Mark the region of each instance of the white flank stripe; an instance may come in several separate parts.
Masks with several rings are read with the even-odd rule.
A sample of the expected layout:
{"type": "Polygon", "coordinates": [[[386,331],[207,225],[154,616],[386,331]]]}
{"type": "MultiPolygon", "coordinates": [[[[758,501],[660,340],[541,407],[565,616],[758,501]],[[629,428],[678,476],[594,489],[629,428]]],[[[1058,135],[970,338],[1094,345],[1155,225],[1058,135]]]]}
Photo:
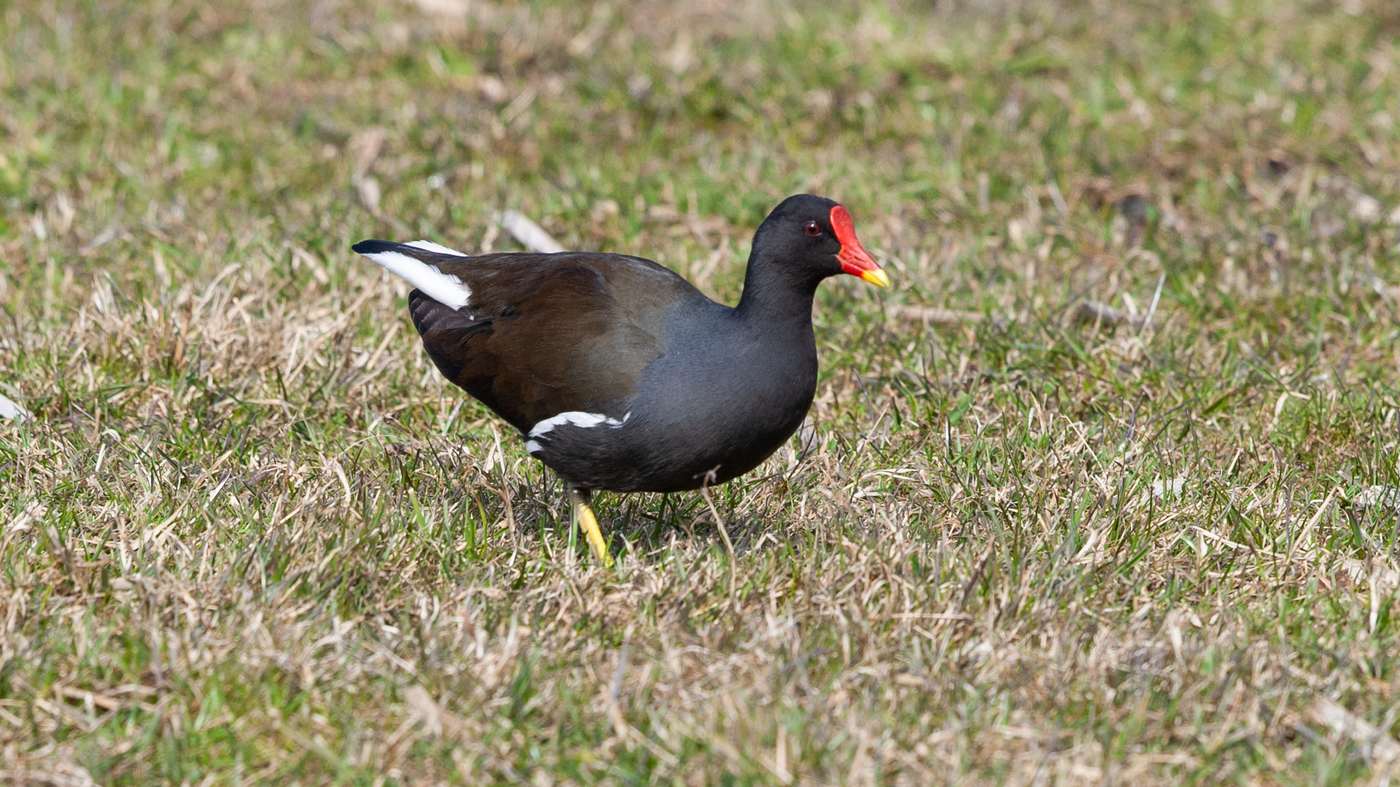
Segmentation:
{"type": "Polygon", "coordinates": [[[404,244],[404,245],[432,252],[443,254],[448,254],[458,256],[469,256],[462,252],[427,240],[417,240],[404,244]]]}
{"type": "Polygon", "coordinates": [[[623,426],[630,417],[630,410],[621,420],[601,414],[590,413],[579,411],[567,411],[536,423],[527,435],[531,438],[537,438],[549,432],[558,426],[567,424],[582,428],[590,428],[602,425],[617,428],[623,426]]]}
{"type": "Polygon", "coordinates": [[[435,267],[401,253],[392,251],[367,254],[368,258],[403,279],[435,300],[455,310],[465,307],[470,299],[471,291],[461,280],[454,276],[443,273],[435,267]]]}

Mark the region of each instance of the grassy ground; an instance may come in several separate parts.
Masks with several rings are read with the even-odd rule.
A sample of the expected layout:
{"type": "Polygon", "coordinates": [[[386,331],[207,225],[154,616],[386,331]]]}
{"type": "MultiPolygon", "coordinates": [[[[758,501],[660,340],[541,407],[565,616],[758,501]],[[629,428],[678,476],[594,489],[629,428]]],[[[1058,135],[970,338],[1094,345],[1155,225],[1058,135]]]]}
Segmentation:
{"type": "Polygon", "coordinates": [[[1190,781],[1333,783],[1377,780],[1400,762],[1399,510],[1375,499],[1400,481],[1400,7],[1389,0],[836,4],[712,1],[689,4],[259,2],[0,0],[0,391],[34,413],[0,428],[0,781],[684,781],[691,782],[1190,781]],[[602,497],[598,508],[621,564],[604,572],[570,530],[561,489],[489,414],[441,381],[416,344],[400,285],[347,251],[360,237],[430,238],[463,248],[514,248],[491,217],[507,207],[529,214],[568,246],[646,253],[733,302],[752,229],[778,198],[807,189],[842,199],[897,286],[881,293],[848,279],[823,286],[816,312],[823,367],[810,452],[788,449],[714,497],[735,547],[732,561],[698,495],[602,497]]]}

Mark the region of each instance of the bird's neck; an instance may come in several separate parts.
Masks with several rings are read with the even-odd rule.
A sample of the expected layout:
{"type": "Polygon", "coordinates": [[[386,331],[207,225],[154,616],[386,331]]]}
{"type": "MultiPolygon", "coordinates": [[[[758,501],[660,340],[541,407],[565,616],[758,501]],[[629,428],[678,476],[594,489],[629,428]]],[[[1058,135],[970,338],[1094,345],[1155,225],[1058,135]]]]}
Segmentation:
{"type": "Polygon", "coordinates": [[[743,291],[735,312],[744,319],[755,318],[774,329],[789,327],[810,332],[812,308],[815,291],[820,280],[816,278],[810,281],[794,280],[786,266],[766,263],[759,259],[751,259],[747,269],[743,291]]]}

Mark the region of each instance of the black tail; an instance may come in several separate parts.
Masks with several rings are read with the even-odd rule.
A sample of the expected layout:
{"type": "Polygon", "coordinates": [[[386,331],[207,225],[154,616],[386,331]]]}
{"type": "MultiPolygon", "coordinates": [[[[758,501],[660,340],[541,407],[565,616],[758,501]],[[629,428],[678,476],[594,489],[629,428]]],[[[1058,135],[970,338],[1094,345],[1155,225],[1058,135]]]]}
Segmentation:
{"type": "Polygon", "coordinates": [[[366,255],[376,253],[396,251],[402,253],[402,244],[388,241],[373,239],[359,241],[351,247],[353,251],[359,254],[366,255]]]}

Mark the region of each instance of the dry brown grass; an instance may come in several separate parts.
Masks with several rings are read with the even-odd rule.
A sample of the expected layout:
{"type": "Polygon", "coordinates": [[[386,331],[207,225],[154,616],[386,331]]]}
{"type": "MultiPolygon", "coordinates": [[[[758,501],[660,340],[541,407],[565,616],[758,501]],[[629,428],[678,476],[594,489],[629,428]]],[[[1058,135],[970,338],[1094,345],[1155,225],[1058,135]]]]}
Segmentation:
{"type": "Polygon", "coordinates": [[[809,8],[789,3],[615,6],[314,3],[219,7],[176,1],[142,5],[39,1],[0,6],[8,41],[0,60],[0,390],[34,412],[29,422],[1,422],[0,571],[0,773],[12,782],[782,782],[1383,781],[1397,760],[1397,510],[1376,490],[1400,486],[1400,247],[1399,18],[1390,3],[1049,3],[809,8]],[[648,252],[722,298],[736,294],[749,232],[771,202],[804,188],[841,196],[898,285],[887,297],[840,285],[825,287],[817,309],[823,366],[810,450],[787,448],[751,477],[715,492],[736,555],[732,561],[700,496],[603,498],[598,512],[623,559],[610,574],[569,533],[562,491],[489,414],[444,385],[416,345],[397,286],[347,252],[360,236],[427,236],[465,248],[510,248],[491,215],[519,208],[570,246],[648,252]]]}

